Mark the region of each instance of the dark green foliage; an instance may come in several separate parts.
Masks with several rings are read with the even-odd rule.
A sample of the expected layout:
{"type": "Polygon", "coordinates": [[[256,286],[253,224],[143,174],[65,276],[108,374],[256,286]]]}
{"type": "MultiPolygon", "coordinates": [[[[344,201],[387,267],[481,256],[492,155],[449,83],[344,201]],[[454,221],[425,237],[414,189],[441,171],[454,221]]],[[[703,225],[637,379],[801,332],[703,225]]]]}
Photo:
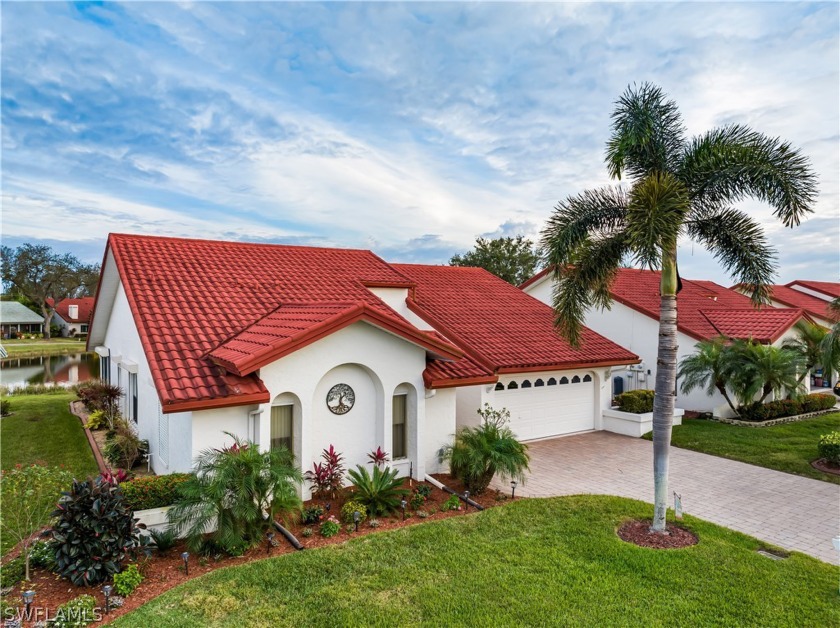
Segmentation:
{"type": "Polygon", "coordinates": [[[148,452],[148,442],[141,440],[131,425],[122,418],[118,418],[114,424],[114,429],[108,432],[107,442],[103,452],[106,459],[114,466],[130,470],[142,456],[148,452]]]}
{"type": "Polygon", "coordinates": [[[51,628],[79,628],[95,622],[98,616],[97,610],[97,603],[94,597],[90,595],[81,595],[60,606],[56,610],[55,618],[50,623],[51,628]]]}
{"type": "Polygon", "coordinates": [[[409,501],[410,506],[415,510],[419,509],[425,504],[426,498],[418,492],[413,492],[409,501]]]}
{"type": "Polygon", "coordinates": [[[134,511],[170,506],[175,503],[180,485],[189,478],[191,474],[180,473],[168,475],[140,477],[124,482],[120,485],[124,496],[126,505],[134,511]]]}
{"type": "Polygon", "coordinates": [[[410,492],[402,487],[403,480],[397,477],[399,471],[394,468],[383,469],[374,465],[371,475],[364,466],[358,465],[356,469],[348,472],[349,479],[356,488],[354,500],[364,504],[367,508],[369,514],[376,516],[396,511],[400,505],[400,501],[410,492]]]}
{"type": "Polygon", "coordinates": [[[755,421],[763,421],[786,417],[833,408],[836,403],[836,399],[833,395],[825,394],[811,394],[795,399],[786,399],[773,401],[766,403],[756,403],[739,408],[740,418],[755,421]]]}
{"type": "Polygon", "coordinates": [[[146,546],[147,541],[140,533],[131,510],[125,504],[120,488],[99,478],[82,482],[74,481],[70,491],[64,492],[53,515],[57,519],[52,529],[57,567],[57,572],[77,585],[91,586],[104,581],[120,571],[122,563],[146,546]]]}
{"type": "Polygon", "coordinates": [[[441,511],[459,510],[461,502],[458,496],[453,494],[441,505],[441,511]]]}
{"type": "Polygon", "coordinates": [[[428,499],[432,493],[432,486],[425,484],[418,484],[415,489],[415,492],[421,495],[425,498],[428,499]]]}
{"type": "Polygon", "coordinates": [[[615,401],[621,411],[638,414],[648,413],[653,411],[653,407],[655,394],[653,390],[645,390],[640,389],[629,391],[616,396],[615,401]]]}
{"type": "Polygon", "coordinates": [[[313,505],[302,510],[302,523],[309,525],[319,523],[324,513],[324,508],[319,505],[313,505]]]}
{"type": "Polygon", "coordinates": [[[44,541],[37,541],[30,547],[29,554],[30,562],[31,566],[43,569],[50,571],[54,571],[56,567],[55,553],[55,549],[52,543],[44,541]]]}
{"type": "Polygon", "coordinates": [[[830,433],[822,435],[819,441],[818,448],[819,456],[828,462],[836,465],[840,465],[840,431],[835,431],[830,433]]]}
{"type": "Polygon", "coordinates": [[[22,556],[4,561],[0,567],[0,588],[7,588],[12,587],[24,580],[25,574],[25,561],[22,556]]]}
{"type": "Polygon", "coordinates": [[[519,285],[532,276],[538,268],[539,260],[539,255],[532,242],[520,235],[516,237],[505,237],[493,239],[477,238],[474,249],[462,255],[455,255],[450,260],[450,266],[480,267],[514,285],[519,285]]]}
{"type": "Polygon", "coordinates": [[[354,512],[359,512],[360,516],[359,522],[363,522],[367,517],[367,509],[365,505],[355,500],[349,500],[341,507],[341,522],[349,524],[354,523],[354,512]]]}
{"type": "Polygon", "coordinates": [[[340,529],[340,524],[334,516],[330,516],[330,517],[322,522],[320,526],[320,533],[323,537],[328,538],[334,536],[339,533],[340,529]]]}
{"type": "Polygon", "coordinates": [[[164,554],[174,547],[177,542],[177,537],[172,529],[167,528],[162,530],[151,529],[149,532],[151,543],[160,554],[164,554]]]}
{"type": "Polygon", "coordinates": [[[2,399],[0,402],[0,416],[9,416],[11,413],[11,404],[10,400],[6,399],[2,399]]]}
{"type": "Polygon", "coordinates": [[[495,474],[499,473],[502,477],[515,479],[524,485],[525,479],[524,471],[528,470],[529,458],[526,445],[518,441],[511,429],[507,425],[510,415],[508,409],[496,410],[486,403],[484,407],[477,411],[481,418],[481,423],[476,427],[464,427],[456,433],[454,443],[441,451],[441,461],[449,460],[451,474],[461,480],[469,491],[474,494],[480,494],[486,489],[495,474]]]}
{"type": "Polygon", "coordinates": [[[119,595],[125,597],[131,595],[141,583],[144,578],[140,572],[136,564],[130,564],[121,572],[114,575],[113,579],[115,592],[119,595]]]}
{"type": "Polygon", "coordinates": [[[799,398],[799,400],[802,406],[803,412],[814,412],[832,408],[837,404],[837,400],[832,394],[816,393],[812,393],[799,398]]]}

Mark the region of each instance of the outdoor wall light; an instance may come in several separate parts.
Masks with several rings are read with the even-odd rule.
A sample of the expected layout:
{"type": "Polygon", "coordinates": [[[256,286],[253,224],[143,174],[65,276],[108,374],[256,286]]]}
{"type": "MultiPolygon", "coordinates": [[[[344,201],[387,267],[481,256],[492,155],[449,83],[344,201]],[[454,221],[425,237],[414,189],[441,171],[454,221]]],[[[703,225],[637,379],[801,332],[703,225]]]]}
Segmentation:
{"type": "Polygon", "coordinates": [[[510,483],[512,491],[511,494],[511,499],[515,499],[515,491],[518,484],[517,481],[513,480],[510,483]]]}
{"type": "Polygon", "coordinates": [[[27,590],[21,594],[21,596],[25,606],[25,615],[27,619],[30,617],[32,603],[33,603],[35,595],[35,591],[31,590],[27,590]]]}
{"type": "Polygon", "coordinates": [[[110,611],[110,596],[113,589],[111,585],[105,585],[102,590],[105,598],[105,612],[107,615],[110,611]]]}
{"type": "Polygon", "coordinates": [[[402,516],[404,522],[406,518],[406,510],[407,502],[404,498],[400,503],[402,510],[402,516]]]}
{"type": "Polygon", "coordinates": [[[353,514],[353,520],[355,528],[355,531],[358,532],[358,530],[360,519],[361,516],[359,511],[354,511],[353,514]]]}
{"type": "Polygon", "coordinates": [[[184,563],[186,576],[187,575],[189,575],[189,553],[184,551],[181,555],[181,557],[184,563]]]}
{"type": "Polygon", "coordinates": [[[274,539],[275,536],[273,532],[270,531],[266,533],[267,544],[266,553],[270,554],[274,539]]]}

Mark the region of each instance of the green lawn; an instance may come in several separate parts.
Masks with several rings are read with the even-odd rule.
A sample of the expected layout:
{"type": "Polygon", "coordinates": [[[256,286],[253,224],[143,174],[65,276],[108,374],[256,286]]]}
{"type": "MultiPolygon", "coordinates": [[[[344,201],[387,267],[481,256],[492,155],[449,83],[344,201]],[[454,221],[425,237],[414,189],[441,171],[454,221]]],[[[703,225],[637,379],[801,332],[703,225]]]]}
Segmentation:
{"type": "Polygon", "coordinates": [[[86,342],[84,339],[65,338],[53,338],[49,340],[41,339],[25,339],[3,340],[0,342],[10,357],[36,357],[50,355],[56,355],[85,352],[86,342]]]}
{"type": "Polygon", "coordinates": [[[576,625],[597,626],[840,626],[836,568],[798,553],[778,562],[755,553],[761,543],[749,537],[687,516],[686,523],[702,539],[696,547],[679,550],[649,550],[622,542],[614,531],[627,518],[651,517],[652,507],[637,501],[603,496],[576,496],[560,498],[523,500],[476,514],[363,537],[343,545],[306,551],[219,570],[175,588],[115,622],[116,626],[384,626],[401,625],[456,626],[576,625]]]}
{"type": "Polygon", "coordinates": [[[9,396],[13,415],[0,419],[0,466],[5,470],[17,464],[28,464],[39,461],[51,466],[62,466],[79,478],[98,474],[98,468],[79,419],[69,412],[69,402],[76,397],[70,393],[62,394],[9,396]]]}
{"type": "Polygon", "coordinates": [[[682,425],[673,427],[671,443],[675,446],[791,473],[840,484],[840,477],[823,473],[811,467],[810,462],[818,457],[817,444],[820,436],[834,430],[840,430],[840,413],[834,413],[810,419],[769,427],[742,427],[708,420],[694,419],[684,419],[682,425]]]}

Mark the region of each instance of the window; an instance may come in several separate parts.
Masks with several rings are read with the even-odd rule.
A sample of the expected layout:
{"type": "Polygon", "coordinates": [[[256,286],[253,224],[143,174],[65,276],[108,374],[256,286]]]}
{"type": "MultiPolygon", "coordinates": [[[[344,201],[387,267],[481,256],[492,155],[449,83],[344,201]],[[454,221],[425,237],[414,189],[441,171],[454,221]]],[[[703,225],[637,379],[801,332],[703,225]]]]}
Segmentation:
{"type": "Polygon", "coordinates": [[[129,408],[130,417],[136,424],[138,421],[138,381],[137,374],[129,372],[128,382],[129,400],[130,407],[129,408]]]}
{"type": "Polygon", "coordinates": [[[88,332],[88,324],[82,324],[81,327],[81,333],[87,334],[88,332]]]}
{"type": "Polygon", "coordinates": [[[398,394],[393,396],[392,413],[392,459],[407,458],[407,394],[398,394]]]}
{"type": "Polygon", "coordinates": [[[280,405],[271,407],[270,428],[270,437],[271,449],[275,449],[284,448],[291,452],[293,451],[293,405],[280,405]]]}
{"type": "Polygon", "coordinates": [[[110,384],[110,356],[100,356],[99,361],[99,365],[100,371],[99,375],[101,381],[105,383],[110,384]]]}
{"type": "Polygon", "coordinates": [[[580,377],[576,375],[572,378],[571,382],[574,383],[580,383],[581,381],[580,377]]]}
{"type": "Polygon", "coordinates": [[[503,383],[499,382],[495,385],[495,389],[496,391],[501,390],[505,390],[505,387],[503,383]]]}
{"type": "Polygon", "coordinates": [[[514,389],[518,389],[518,385],[515,381],[511,381],[507,386],[508,390],[514,389]]]}
{"type": "Polygon", "coordinates": [[[530,388],[532,385],[530,381],[526,379],[527,380],[524,380],[521,386],[521,388],[530,388]]]}
{"type": "Polygon", "coordinates": [[[542,387],[545,385],[543,380],[541,379],[537,379],[534,383],[534,387],[542,387]]]}
{"type": "Polygon", "coordinates": [[[563,385],[568,384],[569,384],[569,382],[568,378],[564,376],[565,377],[561,377],[559,384],[563,385]]]}
{"type": "Polygon", "coordinates": [[[583,379],[582,381],[585,382],[590,382],[592,381],[592,377],[588,374],[586,374],[583,379]]]}
{"type": "Polygon", "coordinates": [[[557,384],[557,382],[555,378],[552,377],[548,379],[547,384],[548,386],[552,386],[557,384]]]}

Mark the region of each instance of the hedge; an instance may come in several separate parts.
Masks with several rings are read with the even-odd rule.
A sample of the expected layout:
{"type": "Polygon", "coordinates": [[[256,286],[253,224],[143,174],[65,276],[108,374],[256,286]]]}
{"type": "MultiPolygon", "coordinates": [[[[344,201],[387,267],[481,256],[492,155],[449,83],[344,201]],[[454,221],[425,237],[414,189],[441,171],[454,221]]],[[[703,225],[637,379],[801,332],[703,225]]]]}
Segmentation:
{"type": "Polygon", "coordinates": [[[819,440],[818,449],[820,457],[835,465],[840,465],[840,431],[835,431],[822,435],[819,440]]]}
{"type": "Polygon", "coordinates": [[[788,399],[772,401],[764,404],[754,404],[743,407],[739,410],[740,418],[755,421],[763,421],[809,413],[829,409],[835,406],[837,399],[831,394],[810,394],[796,399],[788,399]]]}
{"type": "Polygon", "coordinates": [[[140,477],[120,484],[126,503],[133,511],[170,506],[176,501],[178,486],[191,476],[185,473],[177,473],[168,475],[140,477]]]}
{"type": "Polygon", "coordinates": [[[652,412],[653,408],[655,392],[651,390],[638,389],[617,395],[615,401],[620,411],[631,413],[640,414],[652,412]]]}

